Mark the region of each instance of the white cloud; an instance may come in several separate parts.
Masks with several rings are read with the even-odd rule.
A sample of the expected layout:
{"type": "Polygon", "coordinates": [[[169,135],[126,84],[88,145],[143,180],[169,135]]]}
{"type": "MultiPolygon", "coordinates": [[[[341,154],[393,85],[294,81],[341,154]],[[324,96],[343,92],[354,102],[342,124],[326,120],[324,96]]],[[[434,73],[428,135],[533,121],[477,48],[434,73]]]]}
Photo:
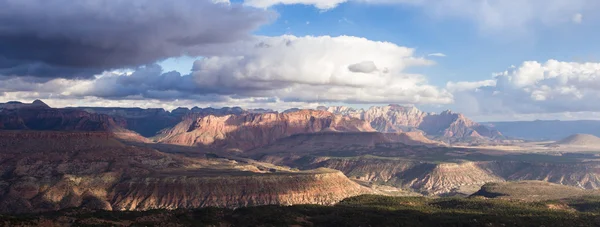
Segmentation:
{"type": "Polygon", "coordinates": [[[598,103],[600,99],[600,62],[579,63],[573,62],[563,62],[555,60],[549,60],[544,63],[533,61],[524,62],[521,66],[496,74],[494,80],[471,82],[448,83],[447,89],[453,92],[456,103],[470,103],[461,107],[461,111],[474,115],[515,114],[549,114],[569,112],[596,112],[600,111],[598,103]]]}
{"type": "Polygon", "coordinates": [[[581,24],[583,20],[583,15],[581,13],[577,13],[573,15],[572,19],[573,23],[580,24],[581,24]]]}
{"type": "Polygon", "coordinates": [[[115,71],[105,72],[90,80],[66,79],[54,79],[42,80],[23,77],[0,77],[0,100],[50,98],[60,106],[59,99],[68,100],[85,99],[89,104],[116,103],[138,103],[147,100],[153,103],[160,100],[171,105],[184,102],[195,103],[215,103],[237,105],[241,102],[252,104],[269,106],[275,103],[294,103],[299,106],[331,102],[362,103],[441,104],[452,103],[452,95],[447,91],[428,84],[424,75],[405,73],[406,68],[435,64],[430,60],[414,56],[413,49],[386,42],[378,42],[356,37],[343,36],[337,37],[322,36],[316,37],[311,36],[299,37],[286,35],[277,37],[260,37],[221,46],[227,53],[219,55],[203,57],[195,62],[191,75],[182,75],[177,72],[164,72],[159,65],[149,65],[137,68],[134,72],[128,71],[115,71]]]}
{"type": "Polygon", "coordinates": [[[416,66],[423,66],[434,64],[431,60],[415,57],[413,49],[399,46],[393,43],[372,41],[362,38],[344,36],[338,37],[321,36],[317,37],[309,36],[303,37],[281,36],[279,37],[259,37],[256,44],[246,45],[252,48],[242,55],[236,56],[205,58],[196,62],[193,75],[201,86],[217,88],[223,92],[249,93],[260,96],[275,96],[284,100],[356,102],[445,103],[451,102],[451,94],[428,85],[424,76],[404,73],[405,68],[416,66]]]}
{"type": "Polygon", "coordinates": [[[430,53],[432,54],[428,54],[428,56],[437,57],[446,57],[446,55],[442,53],[430,53]]]}

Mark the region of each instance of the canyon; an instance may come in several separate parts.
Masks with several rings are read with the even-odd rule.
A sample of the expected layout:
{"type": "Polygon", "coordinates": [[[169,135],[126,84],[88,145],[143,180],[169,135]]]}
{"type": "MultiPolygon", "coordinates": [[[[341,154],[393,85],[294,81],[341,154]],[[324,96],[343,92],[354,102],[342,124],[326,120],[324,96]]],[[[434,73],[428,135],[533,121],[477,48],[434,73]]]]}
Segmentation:
{"type": "Polygon", "coordinates": [[[589,190],[600,189],[600,157],[595,149],[580,150],[599,139],[590,135],[575,135],[561,141],[535,144],[536,149],[512,149],[511,146],[523,146],[517,142],[506,143],[507,139],[498,131],[468,119],[464,115],[447,111],[437,114],[423,112],[415,108],[392,105],[361,110],[344,107],[320,107],[314,110],[292,109],[281,112],[261,109],[247,110],[240,108],[179,108],[172,111],[160,109],[77,107],[52,108],[38,100],[32,103],[12,102],[0,105],[0,212],[28,212],[51,211],[74,207],[111,210],[139,210],[214,207],[232,208],[274,204],[278,205],[315,204],[330,205],[349,197],[364,194],[443,196],[469,196],[491,183],[516,182],[534,180],[554,183],[589,190]]]}

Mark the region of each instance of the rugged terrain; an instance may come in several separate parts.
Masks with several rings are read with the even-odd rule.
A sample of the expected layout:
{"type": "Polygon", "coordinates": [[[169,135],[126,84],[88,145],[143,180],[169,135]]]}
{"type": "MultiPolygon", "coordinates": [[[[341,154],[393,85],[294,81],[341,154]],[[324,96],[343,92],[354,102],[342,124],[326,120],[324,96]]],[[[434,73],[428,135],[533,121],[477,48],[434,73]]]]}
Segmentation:
{"type": "Polygon", "coordinates": [[[148,148],[125,145],[115,139],[111,133],[103,132],[59,132],[37,131],[1,131],[0,136],[0,212],[28,212],[57,210],[72,207],[85,207],[93,209],[120,210],[132,210],[194,208],[207,206],[228,207],[274,204],[331,204],[347,197],[371,191],[351,181],[338,171],[325,169],[305,171],[297,171],[271,166],[252,163],[242,163],[232,160],[216,158],[188,158],[164,153],[148,148]]]}
{"type": "Polygon", "coordinates": [[[396,105],[390,105],[388,106],[375,106],[366,110],[362,109],[355,109],[343,106],[331,107],[320,107],[319,110],[326,110],[333,113],[356,118],[364,120],[370,123],[373,128],[381,132],[394,132],[413,131],[418,130],[424,132],[426,135],[450,142],[469,142],[481,140],[497,139],[502,138],[502,133],[475,122],[467,118],[462,114],[449,111],[445,111],[439,114],[429,113],[421,111],[414,107],[407,107],[396,105]]]}
{"type": "Polygon", "coordinates": [[[214,149],[240,151],[244,151],[271,143],[278,139],[301,133],[310,133],[331,131],[354,132],[370,132],[375,131],[369,124],[362,120],[335,115],[325,111],[303,110],[289,113],[252,113],[236,115],[187,117],[173,128],[162,131],[154,140],[160,143],[189,146],[207,146],[214,149]]]}
{"type": "Polygon", "coordinates": [[[283,139],[275,143],[249,151],[251,156],[261,161],[303,169],[309,169],[323,167],[340,170],[350,178],[375,184],[392,186],[429,195],[451,195],[458,194],[467,195],[473,193],[486,183],[494,182],[530,180],[546,181],[588,189],[598,189],[600,185],[600,159],[592,154],[565,153],[560,155],[511,153],[494,150],[483,150],[437,146],[414,146],[386,141],[354,140],[351,134],[344,140],[344,134],[338,134],[335,140],[321,140],[319,136],[310,137],[299,135],[283,139]]]}

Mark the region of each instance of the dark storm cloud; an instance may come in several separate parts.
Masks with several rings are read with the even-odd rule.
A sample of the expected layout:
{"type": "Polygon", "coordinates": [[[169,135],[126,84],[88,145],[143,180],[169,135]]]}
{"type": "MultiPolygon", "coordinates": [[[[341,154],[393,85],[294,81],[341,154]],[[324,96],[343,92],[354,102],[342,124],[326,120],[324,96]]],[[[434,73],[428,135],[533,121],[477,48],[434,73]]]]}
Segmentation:
{"type": "Polygon", "coordinates": [[[216,51],[211,46],[243,39],[253,30],[268,20],[272,13],[234,4],[214,3],[208,0],[180,0],[174,1],[140,0],[0,0],[0,58],[0,75],[29,75],[41,77],[88,77],[103,70],[130,67],[151,63],[166,58],[185,54],[200,55],[208,51],[216,51]]]}

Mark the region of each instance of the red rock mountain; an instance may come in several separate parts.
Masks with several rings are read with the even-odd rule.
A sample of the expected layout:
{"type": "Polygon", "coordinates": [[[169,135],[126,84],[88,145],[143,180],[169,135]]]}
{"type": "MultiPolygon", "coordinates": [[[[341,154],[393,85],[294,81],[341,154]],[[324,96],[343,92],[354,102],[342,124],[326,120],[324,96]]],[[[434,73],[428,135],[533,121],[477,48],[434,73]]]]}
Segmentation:
{"type": "Polygon", "coordinates": [[[390,105],[386,106],[378,106],[372,107],[367,110],[350,108],[342,106],[334,107],[319,107],[318,109],[327,111],[336,114],[353,117],[364,120],[370,123],[372,127],[378,131],[383,132],[422,131],[429,136],[452,140],[460,140],[468,138],[497,138],[503,136],[500,132],[488,128],[467,118],[462,114],[449,111],[445,111],[439,114],[429,113],[421,111],[414,107],[407,107],[396,105],[390,105]]]}
{"type": "Polygon", "coordinates": [[[156,142],[189,146],[198,145],[210,146],[214,148],[242,151],[268,144],[280,138],[296,134],[330,131],[353,132],[371,132],[375,131],[367,122],[351,117],[335,115],[329,112],[313,110],[302,110],[286,113],[250,113],[238,115],[212,116],[214,115],[202,116],[197,118],[189,117],[171,129],[165,130],[156,138],[156,142]]]}

